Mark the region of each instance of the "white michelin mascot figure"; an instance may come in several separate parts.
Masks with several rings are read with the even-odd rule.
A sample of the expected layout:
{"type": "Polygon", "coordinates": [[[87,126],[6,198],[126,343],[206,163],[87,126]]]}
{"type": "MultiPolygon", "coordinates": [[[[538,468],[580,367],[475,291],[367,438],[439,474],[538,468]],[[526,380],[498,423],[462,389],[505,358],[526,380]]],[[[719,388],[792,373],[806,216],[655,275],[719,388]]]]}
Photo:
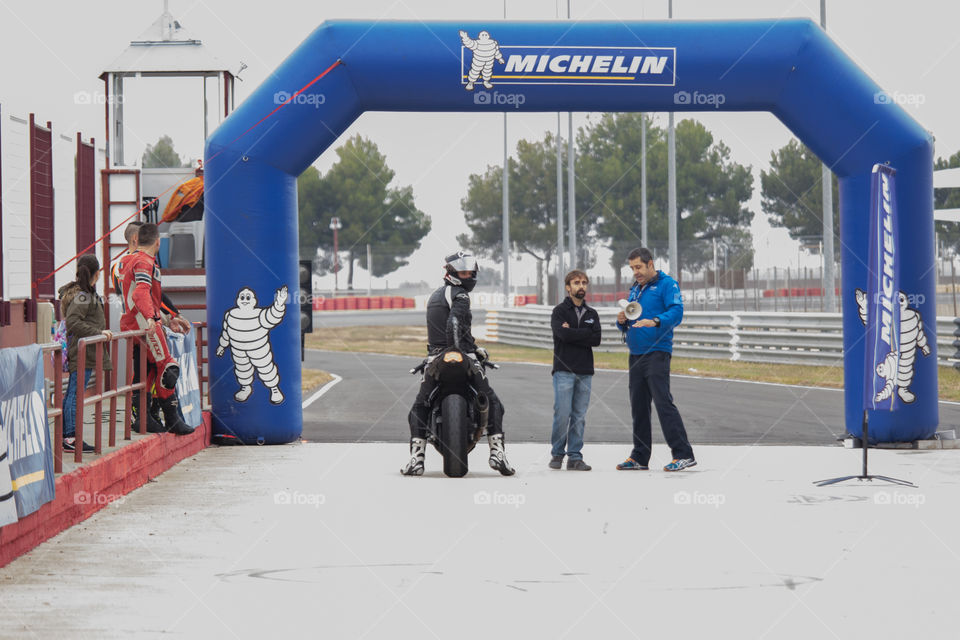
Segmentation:
{"type": "Polygon", "coordinates": [[[460,30],[459,35],[464,46],[473,51],[472,63],[468,76],[468,82],[465,86],[466,91],[472,91],[477,80],[482,77],[484,87],[489,90],[494,86],[490,81],[492,75],[494,60],[504,64],[504,58],[500,52],[498,42],[492,39],[487,31],[480,31],[476,40],[471,39],[466,31],[460,30]]]}
{"type": "MultiPolygon", "coordinates": [[[[925,357],[931,353],[923,327],[922,315],[917,311],[908,307],[908,298],[901,290],[898,297],[900,308],[900,319],[899,354],[892,352],[885,357],[884,361],[878,364],[876,370],[877,374],[885,379],[886,383],[883,390],[876,394],[875,400],[880,401],[890,398],[895,388],[902,401],[908,404],[914,402],[917,397],[908,389],[914,377],[914,367],[917,348],[925,357]]],[[[855,294],[861,321],[865,327],[867,319],[867,293],[857,287],[855,294]]]]}
{"type": "Polygon", "coordinates": [[[236,306],[228,310],[225,314],[216,355],[222,357],[226,348],[230,348],[237,380],[241,387],[234,396],[236,401],[244,402],[251,396],[255,369],[263,383],[270,391],[270,403],[281,404],[285,398],[279,388],[279,376],[273,357],[268,333],[283,320],[289,290],[283,285],[275,294],[273,305],[258,308],[255,293],[249,288],[244,288],[239,291],[236,301],[236,306]]]}

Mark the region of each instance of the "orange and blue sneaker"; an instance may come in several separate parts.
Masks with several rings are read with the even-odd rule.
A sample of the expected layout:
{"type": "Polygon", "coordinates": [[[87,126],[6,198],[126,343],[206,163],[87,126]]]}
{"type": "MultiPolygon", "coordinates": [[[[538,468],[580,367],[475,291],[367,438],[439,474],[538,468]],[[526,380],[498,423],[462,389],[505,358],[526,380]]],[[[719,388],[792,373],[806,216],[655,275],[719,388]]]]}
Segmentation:
{"type": "Polygon", "coordinates": [[[686,459],[674,459],[662,469],[667,472],[676,472],[691,467],[696,466],[697,462],[691,458],[686,459]]]}
{"type": "Polygon", "coordinates": [[[643,465],[639,463],[632,458],[628,458],[623,462],[617,464],[616,469],[619,470],[647,470],[649,469],[648,465],[643,465]]]}

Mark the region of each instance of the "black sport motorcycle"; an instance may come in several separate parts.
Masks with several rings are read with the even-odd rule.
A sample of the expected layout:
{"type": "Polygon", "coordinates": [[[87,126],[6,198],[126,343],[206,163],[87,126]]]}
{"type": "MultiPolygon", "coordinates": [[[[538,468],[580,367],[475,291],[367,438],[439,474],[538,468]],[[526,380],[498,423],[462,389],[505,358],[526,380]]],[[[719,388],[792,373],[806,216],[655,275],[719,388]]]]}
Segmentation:
{"type": "Polygon", "coordinates": [[[498,370],[499,366],[486,359],[475,360],[465,353],[455,348],[450,348],[429,361],[425,360],[417,367],[410,370],[411,374],[423,373],[436,379],[437,385],[428,398],[430,409],[427,441],[432,443],[443,458],[443,471],[449,477],[463,477],[468,471],[468,456],[487,429],[489,414],[489,404],[486,396],[478,391],[475,385],[475,377],[481,375],[477,365],[498,370]]]}

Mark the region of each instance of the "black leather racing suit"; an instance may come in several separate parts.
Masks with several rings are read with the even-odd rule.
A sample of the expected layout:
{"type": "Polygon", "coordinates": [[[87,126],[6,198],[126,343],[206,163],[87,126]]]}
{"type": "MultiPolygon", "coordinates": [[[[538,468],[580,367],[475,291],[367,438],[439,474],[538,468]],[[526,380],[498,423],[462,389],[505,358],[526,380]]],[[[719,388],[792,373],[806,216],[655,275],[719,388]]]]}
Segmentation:
{"type": "MultiPolygon", "coordinates": [[[[465,353],[475,353],[477,346],[471,332],[472,317],[469,294],[462,287],[446,284],[431,295],[427,303],[428,355],[434,356],[444,351],[451,345],[457,345],[465,353]]],[[[408,415],[411,437],[426,438],[428,433],[427,422],[429,418],[430,408],[427,402],[430,395],[437,383],[434,378],[425,375],[415,402],[408,415]]],[[[491,388],[481,365],[474,360],[476,388],[487,397],[490,407],[488,429],[488,435],[502,433],[503,406],[496,394],[491,388]]]]}

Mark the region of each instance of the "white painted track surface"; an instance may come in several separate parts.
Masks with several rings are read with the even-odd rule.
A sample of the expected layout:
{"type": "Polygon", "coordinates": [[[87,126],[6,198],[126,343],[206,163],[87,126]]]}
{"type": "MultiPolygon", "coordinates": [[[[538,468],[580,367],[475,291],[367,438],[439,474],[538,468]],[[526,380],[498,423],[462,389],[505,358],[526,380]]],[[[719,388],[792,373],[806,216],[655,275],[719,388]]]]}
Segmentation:
{"type": "MultiPolygon", "coordinates": [[[[955,637],[960,451],[871,451],[872,471],[917,482],[920,489],[850,484],[818,489],[810,481],[859,471],[860,451],[835,447],[697,447],[700,466],[683,473],[614,471],[613,465],[628,453],[625,446],[588,445],[584,452],[593,472],[550,471],[545,446],[528,444],[507,447],[519,474],[505,479],[485,467],[485,446],[471,455],[472,472],[461,481],[441,477],[439,456],[430,449],[426,478],[400,477],[407,447],[397,444],[301,444],[258,448],[211,448],[184,462],[146,486],[0,570],[0,636],[50,638],[162,637],[243,638],[598,638],[607,637],[832,638],[955,637]]],[[[662,464],[667,451],[658,445],[656,463],[662,464]]]]}

